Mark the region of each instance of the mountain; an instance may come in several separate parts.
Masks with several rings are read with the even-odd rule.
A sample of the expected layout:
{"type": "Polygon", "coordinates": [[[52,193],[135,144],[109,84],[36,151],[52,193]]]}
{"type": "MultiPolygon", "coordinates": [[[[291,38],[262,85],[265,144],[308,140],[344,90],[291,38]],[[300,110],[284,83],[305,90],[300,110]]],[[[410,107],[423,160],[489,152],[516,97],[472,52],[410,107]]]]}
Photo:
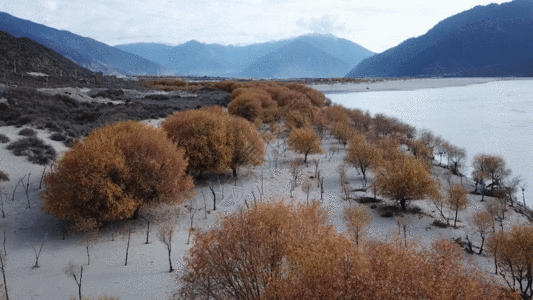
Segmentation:
{"type": "Polygon", "coordinates": [[[332,35],[310,34],[295,38],[243,46],[207,44],[193,40],[177,46],[172,46],[150,43],[117,45],[116,47],[154,61],[171,69],[180,75],[238,76],[272,78],[278,75],[289,76],[307,74],[317,77],[338,77],[343,75],[363,59],[373,55],[374,53],[348,40],[339,38],[332,35]],[[321,63],[325,65],[331,63],[332,72],[323,66],[317,66],[321,63]],[[313,67],[305,67],[306,63],[313,64],[313,67]],[[292,71],[286,68],[295,68],[292,71]]]}
{"type": "Polygon", "coordinates": [[[321,78],[334,77],[340,77],[346,73],[351,67],[351,65],[328,53],[308,43],[301,41],[295,41],[278,50],[264,56],[259,59],[239,74],[239,77],[268,78],[308,78],[317,77],[321,78]]]}
{"type": "Polygon", "coordinates": [[[478,6],[443,20],[425,34],[419,37],[409,39],[397,46],[363,61],[348,73],[346,77],[394,77],[417,76],[528,76],[533,75],[533,0],[515,0],[501,4],[492,4],[485,6],[478,6]]]}
{"type": "Polygon", "coordinates": [[[17,38],[0,30],[0,68],[5,72],[20,74],[22,72],[26,73],[30,72],[43,73],[52,76],[74,76],[74,74],[80,77],[86,77],[91,76],[92,72],[75,64],[75,63],[67,59],[55,51],[43,46],[28,38],[17,38]]]}
{"type": "Polygon", "coordinates": [[[29,21],[14,17],[6,13],[0,12],[0,30],[10,34],[16,37],[25,37],[56,51],[79,65],[96,72],[130,74],[155,74],[162,70],[161,66],[151,61],[141,57],[104,44],[95,40],[77,35],[67,31],[62,31],[29,21]]]}

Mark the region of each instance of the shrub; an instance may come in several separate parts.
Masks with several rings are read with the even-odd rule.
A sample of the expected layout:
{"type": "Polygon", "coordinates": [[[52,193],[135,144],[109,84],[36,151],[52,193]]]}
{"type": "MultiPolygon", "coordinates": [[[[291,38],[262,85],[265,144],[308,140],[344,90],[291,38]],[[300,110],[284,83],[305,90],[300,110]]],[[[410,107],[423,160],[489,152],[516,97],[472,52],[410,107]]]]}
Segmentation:
{"type": "Polygon", "coordinates": [[[182,149],[177,149],[176,144],[171,141],[163,130],[143,123],[131,121],[117,123],[94,131],[82,142],[76,143],[62,158],[53,172],[45,176],[44,181],[47,187],[41,196],[45,205],[45,211],[60,218],[71,220],[76,224],[93,220],[95,224],[133,217],[142,205],[156,204],[161,202],[180,203],[184,198],[184,193],[192,187],[192,179],[185,174],[187,163],[182,149]]]}
{"type": "Polygon", "coordinates": [[[9,143],[10,141],[9,137],[8,137],[5,135],[0,133],[0,143],[9,143]]]}
{"type": "Polygon", "coordinates": [[[18,135],[30,137],[33,136],[37,136],[37,132],[34,130],[30,128],[24,128],[18,132],[18,135]]]}
{"type": "Polygon", "coordinates": [[[233,115],[239,116],[253,123],[257,118],[261,116],[262,109],[261,104],[259,100],[255,98],[253,94],[243,93],[233,100],[228,106],[228,112],[233,115]]]}
{"type": "Polygon", "coordinates": [[[468,270],[464,265],[462,250],[451,242],[442,240],[435,242],[430,250],[417,251],[410,247],[403,247],[393,243],[367,243],[357,248],[347,237],[339,235],[334,227],[327,224],[327,213],[319,204],[295,206],[281,203],[260,203],[246,210],[223,218],[219,225],[207,232],[198,234],[185,260],[186,265],[180,277],[179,299],[353,299],[490,299],[520,299],[508,291],[487,281],[484,275],[468,270]]]}
{"type": "Polygon", "coordinates": [[[229,143],[233,151],[232,159],[230,165],[234,176],[236,176],[238,167],[245,165],[254,166],[258,166],[264,164],[265,148],[265,144],[261,136],[250,122],[243,118],[237,117],[232,120],[228,125],[229,137],[229,143]]]}
{"type": "Polygon", "coordinates": [[[176,142],[178,147],[183,147],[189,160],[189,169],[195,172],[200,176],[206,171],[216,171],[220,172],[229,168],[233,154],[233,150],[228,143],[228,125],[230,118],[220,107],[212,107],[207,109],[193,110],[184,111],[175,113],[162,122],[161,126],[168,134],[171,139],[176,142]]]}
{"type": "Polygon", "coordinates": [[[8,181],[10,180],[8,174],[4,172],[1,169],[0,172],[0,181],[8,181]]]}
{"type": "Polygon", "coordinates": [[[18,140],[7,145],[6,149],[11,151],[15,156],[26,156],[30,162],[41,165],[44,165],[56,159],[57,154],[54,148],[46,143],[42,140],[36,137],[27,137],[18,140]]]}
{"type": "Polygon", "coordinates": [[[50,139],[54,141],[64,141],[66,140],[66,136],[62,133],[56,132],[49,136],[49,140],[50,139]]]}

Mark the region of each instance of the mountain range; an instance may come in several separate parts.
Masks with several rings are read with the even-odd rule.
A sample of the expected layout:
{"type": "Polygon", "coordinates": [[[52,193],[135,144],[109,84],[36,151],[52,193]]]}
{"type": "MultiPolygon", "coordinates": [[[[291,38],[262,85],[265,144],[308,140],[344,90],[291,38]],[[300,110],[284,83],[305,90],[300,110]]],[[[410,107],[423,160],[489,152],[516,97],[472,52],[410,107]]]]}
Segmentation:
{"type": "Polygon", "coordinates": [[[331,35],[309,34],[294,38],[271,42],[240,46],[212,44],[206,44],[193,40],[177,46],[173,46],[151,43],[126,44],[114,46],[120,49],[154,61],[172,70],[178,75],[186,75],[229,76],[259,78],[287,78],[310,77],[341,77],[362,60],[375,54],[353,42],[331,35]]]}
{"type": "Polygon", "coordinates": [[[161,66],[151,61],[141,57],[104,44],[93,39],[80,36],[67,31],[59,30],[12,16],[6,13],[0,12],[0,30],[5,32],[15,37],[26,37],[57,52],[81,66],[95,72],[129,74],[155,74],[163,70],[161,66]]]}
{"type": "Polygon", "coordinates": [[[364,60],[348,73],[346,77],[394,77],[417,76],[529,76],[533,75],[533,0],[515,0],[501,4],[492,4],[485,6],[478,6],[443,20],[425,34],[419,37],[409,39],[393,48],[364,60]]]}
{"type": "Polygon", "coordinates": [[[89,77],[93,72],[79,66],[70,60],[67,59],[60,54],[28,38],[17,38],[0,30],[0,67],[5,74],[19,74],[31,72],[43,73],[49,75],[58,77],[62,76],[69,77],[89,77]]]}

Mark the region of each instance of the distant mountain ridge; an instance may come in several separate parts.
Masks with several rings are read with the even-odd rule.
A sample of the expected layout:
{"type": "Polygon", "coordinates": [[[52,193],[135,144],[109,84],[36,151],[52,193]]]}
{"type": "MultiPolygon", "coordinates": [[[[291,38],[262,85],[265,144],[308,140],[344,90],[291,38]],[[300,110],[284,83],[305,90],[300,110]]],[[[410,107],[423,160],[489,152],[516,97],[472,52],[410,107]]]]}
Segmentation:
{"type": "Polygon", "coordinates": [[[309,34],[290,39],[242,46],[207,44],[193,40],[177,46],[149,43],[117,45],[115,47],[152,60],[173,70],[177,75],[214,76],[233,76],[259,78],[323,77],[341,77],[363,59],[374,55],[374,53],[348,40],[329,35],[315,34],[309,34]]]}
{"type": "Polygon", "coordinates": [[[17,38],[0,30],[0,68],[5,73],[13,73],[18,74],[32,72],[45,74],[50,76],[81,77],[86,77],[91,76],[92,72],[75,64],[75,63],[56,52],[28,38],[17,38]]]}
{"type": "Polygon", "coordinates": [[[348,73],[346,77],[390,77],[425,76],[533,76],[533,0],[516,0],[502,4],[492,4],[485,6],[478,6],[443,20],[425,34],[419,37],[408,39],[399,45],[384,52],[364,60],[348,73]]]}
{"type": "Polygon", "coordinates": [[[96,72],[128,74],[156,74],[162,71],[162,66],[139,56],[123,51],[92,39],[80,36],[67,31],[62,31],[29,21],[14,17],[6,13],[0,12],[0,30],[1,30],[15,37],[25,37],[56,51],[79,65],[96,72]]]}

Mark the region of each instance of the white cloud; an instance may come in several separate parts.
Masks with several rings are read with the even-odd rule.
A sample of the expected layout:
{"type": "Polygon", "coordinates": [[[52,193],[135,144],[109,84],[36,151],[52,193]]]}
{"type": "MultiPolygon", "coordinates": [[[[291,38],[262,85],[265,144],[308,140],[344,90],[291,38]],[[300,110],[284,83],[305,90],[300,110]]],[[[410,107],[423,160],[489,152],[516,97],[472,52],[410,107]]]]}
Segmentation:
{"type": "Polygon", "coordinates": [[[329,34],[333,34],[343,32],[346,30],[346,25],[339,23],[339,17],[335,15],[325,15],[319,18],[309,19],[300,19],[295,23],[305,30],[309,30],[314,33],[329,34]]]}

